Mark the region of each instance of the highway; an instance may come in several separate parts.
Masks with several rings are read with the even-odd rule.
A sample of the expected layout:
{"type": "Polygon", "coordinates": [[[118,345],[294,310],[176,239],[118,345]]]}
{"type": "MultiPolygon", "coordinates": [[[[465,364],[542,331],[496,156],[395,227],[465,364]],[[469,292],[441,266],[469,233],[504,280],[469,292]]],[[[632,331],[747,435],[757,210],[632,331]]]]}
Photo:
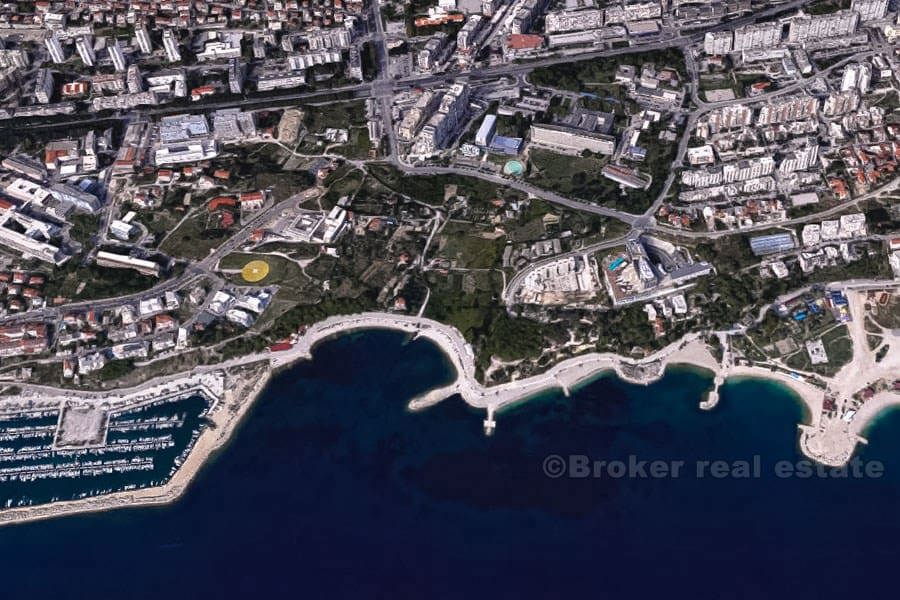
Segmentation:
{"type": "MultiPolygon", "coordinates": [[[[801,7],[813,0],[796,0],[724,23],[701,29],[689,35],[677,35],[671,38],[618,48],[590,50],[573,55],[558,55],[520,63],[499,65],[471,70],[450,72],[434,75],[427,74],[392,80],[388,79],[386,38],[380,13],[380,1],[374,0],[369,18],[374,23],[376,30],[372,37],[378,52],[379,75],[376,81],[319,90],[306,90],[287,94],[234,96],[214,102],[204,102],[188,105],[165,106],[133,111],[136,116],[156,117],[187,112],[212,111],[227,108],[244,107],[249,108],[263,106],[277,108],[303,103],[322,101],[347,94],[356,99],[385,97],[389,88],[391,94],[415,87],[427,88],[447,83],[460,77],[467,77],[473,81],[526,73],[538,68],[599,58],[621,56],[670,48],[683,48],[691,44],[702,42],[705,33],[749,24],[776,13],[801,7]]],[[[49,124],[44,117],[36,117],[37,121],[24,121],[15,118],[0,122],[0,130],[21,130],[76,127],[119,119],[119,115],[73,114],[67,118],[56,117],[49,124]]]]}

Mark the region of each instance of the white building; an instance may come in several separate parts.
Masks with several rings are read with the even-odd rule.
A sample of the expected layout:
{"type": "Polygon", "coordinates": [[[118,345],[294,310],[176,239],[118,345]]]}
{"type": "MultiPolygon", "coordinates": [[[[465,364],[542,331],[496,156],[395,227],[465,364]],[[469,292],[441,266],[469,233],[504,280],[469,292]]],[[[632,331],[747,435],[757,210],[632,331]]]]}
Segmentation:
{"type": "Polygon", "coordinates": [[[229,321],[242,326],[248,328],[253,324],[254,318],[248,313],[240,309],[232,308],[227,311],[225,315],[226,319],[229,321]]]}
{"type": "Polygon", "coordinates": [[[136,38],[140,51],[145,54],[152,54],[152,45],[150,36],[146,26],[142,26],[136,29],[136,38]]]}
{"type": "Polygon", "coordinates": [[[205,139],[189,142],[169,145],[158,148],[154,155],[154,162],[156,166],[195,162],[211,159],[218,155],[218,149],[216,143],[212,140],[205,139]]]}
{"type": "Polygon", "coordinates": [[[856,31],[860,16],[858,12],[850,10],[841,10],[833,13],[818,15],[807,15],[802,12],[791,19],[788,37],[788,43],[803,43],[809,40],[819,40],[847,35],[856,31]]]}
{"type": "Polygon", "coordinates": [[[838,92],[830,94],[826,99],[823,106],[823,114],[828,117],[840,115],[849,112],[854,111],[859,107],[860,99],[859,93],[855,90],[843,92],[838,92]]]}
{"type": "Polygon", "coordinates": [[[476,134],[475,142],[477,146],[484,147],[488,146],[491,142],[496,131],[496,115],[490,114],[485,116],[483,121],[476,134]]]}
{"type": "Polygon", "coordinates": [[[89,67],[93,67],[96,62],[96,58],[94,50],[94,42],[93,37],[89,35],[85,35],[76,39],[75,46],[76,46],[76,50],[84,64],[89,67]]]}
{"type": "Polygon", "coordinates": [[[256,135],[256,128],[253,113],[241,111],[238,107],[230,109],[223,109],[216,111],[212,114],[213,134],[214,138],[222,142],[232,142],[242,140],[256,135]]]}
{"type": "Polygon", "coordinates": [[[22,49],[0,49],[0,68],[27,68],[30,64],[30,59],[28,53],[22,49]]]}
{"type": "Polygon", "coordinates": [[[215,37],[206,42],[202,51],[195,54],[198,61],[202,61],[219,60],[237,58],[241,56],[241,34],[223,34],[219,35],[213,34],[215,37]]]}
{"type": "Polygon", "coordinates": [[[324,230],[321,236],[322,241],[326,244],[331,244],[336,242],[344,232],[348,225],[348,216],[346,210],[338,206],[334,206],[323,221],[324,230]]]}
{"type": "Polygon", "coordinates": [[[777,22],[771,22],[767,23],[758,23],[736,28],[734,32],[733,49],[736,52],[746,50],[765,48],[771,48],[777,46],[781,43],[782,27],[781,23],[777,22]]]}
{"type": "Polygon", "coordinates": [[[53,62],[59,64],[65,62],[65,53],[56,32],[55,32],[45,39],[45,45],[53,62]]]}
{"type": "Polygon", "coordinates": [[[457,50],[464,52],[468,52],[473,46],[484,22],[484,18],[479,15],[471,15],[457,34],[457,50]]]}
{"type": "Polygon", "coordinates": [[[127,68],[127,64],[124,53],[118,40],[116,39],[111,46],[108,46],[109,55],[114,67],[117,72],[125,72],[127,68]]]}
{"type": "Polygon", "coordinates": [[[430,116],[436,108],[441,98],[431,90],[425,90],[418,98],[414,106],[404,114],[403,118],[398,126],[398,136],[401,141],[407,142],[412,141],[419,129],[422,122],[430,116]]]}
{"type": "Polygon", "coordinates": [[[100,353],[86,354],[78,358],[78,372],[83,375],[102,369],[106,363],[105,357],[100,353]]]}
{"type": "Polygon", "coordinates": [[[819,106],[818,99],[808,96],[792,96],[794,97],[781,98],[770,102],[761,107],[757,116],[756,125],[761,126],[776,124],[817,116],[819,106]]]}
{"type": "Polygon", "coordinates": [[[338,49],[345,49],[350,47],[352,42],[352,35],[350,30],[346,28],[334,28],[314,31],[305,35],[308,47],[312,50],[327,49],[337,48],[338,49]]]}
{"type": "Polygon", "coordinates": [[[816,246],[821,242],[822,236],[822,229],[820,224],[806,224],[802,230],[801,237],[804,246],[809,247],[816,246]]]}
{"type": "Polygon", "coordinates": [[[50,188],[50,192],[58,201],[72,205],[77,210],[82,212],[93,213],[97,211],[100,207],[100,201],[96,196],[81,189],[80,187],[64,183],[55,183],[50,188]]]}
{"type": "Polygon", "coordinates": [[[53,225],[11,210],[0,213],[0,244],[8,247],[20,253],[27,258],[33,258],[59,266],[65,263],[70,257],[61,252],[59,248],[46,241],[52,239],[58,231],[57,227],[53,225]]]}
{"type": "Polygon", "coordinates": [[[296,87],[305,84],[306,80],[305,71],[293,71],[282,69],[259,69],[256,73],[256,86],[258,91],[266,91],[296,87]]]}
{"type": "Polygon", "coordinates": [[[432,114],[425,126],[421,130],[414,144],[413,154],[428,155],[445,146],[447,142],[463,121],[468,111],[469,101],[469,90],[466,84],[456,83],[451,86],[449,91],[440,98],[440,104],[436,113],[432,114]]]}
{"type": "Polygon", "coordinates": [[[707,122],[712,133],[735,128],[742,128],[748,126],[752,123],[753,115],[753,111],[751,107],[740,104],[726,106],[709,113],[707,122]]]}
{"type": "Polygon", "coordinates": [[[605,8],[605,24],[623,23],[642,20],[659,18],[662,13],[662,8],[660,2],[639,2],[630,4],[610,5],[605,8]]]}
{"type": "Polygon", "coordinates": [[[756,159],[748,159],[702,169],[682,171],[681,181],[684,186],[701,188],[749,180],[769,175],[774,172],[774,159],[770,157],[763,157],[756,159]]]}
{"type": "Polygon", "coordinates": [[[556,125],[542,124],[532,124],[531,129],[531,143],[551,149],[566,154],[579,154],[585,150],[604,155],[613,155],[615,148],[615,138],[608,135],[584,131],[556,125]]]}
{"type": "Polygon", "coordinates": [[[123,241],[128,241],[137,230],[137,227],[131,223],[117,219],[111,222],[109,228],[111,234],[115,237],[123,241]]]}
{"type": "Polygon", "coordinates": [[[116,359],[145,358],[149,355],[149,350],[147,342],[140,341],[138,342],[131,342],[115,345],[110,348],[111,355],[116,359]]]}
{"type": "Polygon", "coordinates": [[[872,74],[870,65],[866,63],[848,64],[843,73],[841,88],[842,91],[858,90],[862,94],[866,94],[869,90],[872,74]]]}
{"type": "Polygon", "coordinates": [[[152,276],[158,277],[161,269],[157,263],[147,260],[135,258],[127,255],[118,254],[100,250],[96,256],[96,265],[112,268],[121,268],[132,269],[142,274],[152,276]]]}
{"type": "Polygon", "coordinates": [[[288,65],[291,70],[300,71],[317,65],[334,64],[342,62],[342,54],[340,50],[323,48],[321,49],[293,53],[287,56],[288,65]]]}
{"type": "Polygon", "coordinates": [[[786,153],[779,165],[779,172],[783,175],[798,171],[803,171],[807,170],[817,162],[819,147],[816,139],[809,139],[808,144],[805,148],[786,153]]]}
{"type": "Polygon", "coordinates": [[[884,18],[887,12],[889,5],[889,0],[852,0],[850,10],[858,12],[862,22],[874,21],[884,18]]]}
{"type": "Polygon", "coordinates": [[[126,84],[130,94],[138,94],[144,91],[143,79],[139,67],[136,63],[128,66],[126,77],[126,84]]]}
{"type": "Polygon", "coordinates": [[[686,153],[688,161],[691,165],[697,166],[714,164],[715,160],[715,157],[713,149],[711,145],[705,145],[699,147],[689,148],[686,153]]]}
{"type": "Polygon", "coordinates": [[[33,202],[39,204],[43,204],[51,194],[49,190],[41,185],[23,178],[16,178],[7,185],[4,189],[4,193],[10,197],[21,201],[24,203],[33,202]]]}
{"type": "Polygon", "coordinates": [[[704,35],[704,52],[709,55],[721,55],[729,53],[732,51],[734,35],[731,31],[721,31],[717,32],[709,32],[704,35]]]}
{"type": "Polygon", "coordinates": [[[423,71],[429,71],[433,69],[443,53],[448,41],[448,37],[446,33],[442,32],[438,32],[427,41],[424,47],[420,50],[416,56],[418,68],[423,71]]]}
{"type": "Polygon", "coordinates": [[[866,236],[867,232],[865,215],[862,213],[855,213],[847,215],[842,215],[839,219],[839,236],[844,239],[866,236]]]}
{"type": "Polygon", "coordinates": [[[170,62],[181,62],[181,55],[178,42],[172,29],[165,29],[163,32],[163,44],[167,57],[170,62]]]}
{"type": "Polygon", "coordinates": [[[140,300],[138,306],[138,313],[142,319],[164,312],[164,309],[162,301],[159,297],[151,297],[151,298],[140,300]]]}
{"type": "Polygon", "coordinates": [[[229,90],[232,94],[241,94],[243,91],[246,67],[240,62],[240,60],[236,58],[229,62],[228,76],[229,90]]]}
{"type": "Polygon", "coordinates": [[[54,87],[54,82],[52,73],[47,69],[39,69],[35,81],[35,89],[34,93],[36,99],[39,103],[46,104],[50,102],[53,95],[54,87]]]}
{"type": "Polygon", "coordinates": [[[604,10],[584,10],[576,11],[564,10],[548,13],[545,18],[545,32],[549,34],[563,32],[578,31],[601,28],[604,24],[604,10]]]}
{"type": "Polygon", "coordinates": [[[724,183],[729,183],[762,177],[773,173],[775,167],[773,158],[768,156],[755,159],[749,159],[723,165],[723,179],[724,183]]]}

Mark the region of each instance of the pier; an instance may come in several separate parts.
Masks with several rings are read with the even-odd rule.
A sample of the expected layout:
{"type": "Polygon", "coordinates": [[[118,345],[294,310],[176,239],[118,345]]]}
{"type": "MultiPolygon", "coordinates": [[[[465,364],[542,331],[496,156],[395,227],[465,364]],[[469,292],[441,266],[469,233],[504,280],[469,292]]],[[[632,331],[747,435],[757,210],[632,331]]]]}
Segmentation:
{"type": "Polygon", "coordinates": [[[486,436],[487,435],[492,435],[492,434],[496,428],[496,421],[494,417],[495,412],[494,407],[491,405],[487,407],[487,416],[483,423],[486,436]]]}
{"type": "Polygon", "coordinates": [[[715,408],[719,401],[719,388],[724,382],[724,377],[720,375],[716,375],[714,379],[714,386],[705,399],[699,405],[702,410],[711,410],[715,408]]]}

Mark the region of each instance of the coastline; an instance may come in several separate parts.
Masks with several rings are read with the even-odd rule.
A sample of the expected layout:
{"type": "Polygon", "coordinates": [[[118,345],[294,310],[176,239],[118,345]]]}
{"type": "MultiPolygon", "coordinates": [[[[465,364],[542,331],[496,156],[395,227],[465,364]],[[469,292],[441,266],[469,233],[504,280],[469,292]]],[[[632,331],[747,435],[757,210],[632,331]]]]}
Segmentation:
{"type": "MultiPolygon", "coordinates": [[[[541,374],[493,386],[483,386],[475,377],[474,352],[457,329],[429,319],[383,313],[365,313],[326,319],[310,327],[288,351],[259,353],[196,369],[191,372],[159,378],[154,385],[168,384],[213,373],[234,380],[230,386],[223,384],[220,402],[210,414],[215,427],[205,427],[184,461],[165,485],[89,498],[0,510],[0,525],[25,522],[78,513],[95,512],[127,507],[165,505],[178,500],[213,454],[225,445],[275,373],[301,360],[311,359],[316,344],[356,331],[377,329],[398,331],[429,340],[443,352],[456,371],[453,383],[423,393],[408,401],[409,410],[422,410],[458,393],[468,405],[486,410],[485,429],[489,434],[496,425],[495,417],[502,409],[521,403],[542,392],[558,388],[566,395],[611,371],[622,380],[633,384],[648,385],[661,379],[669,366],[683,365],[713,374],[716,400],[719,386],[730,378],[753,378],[774,381],[789,388],[804,406],[810,422],[799,425],[803,432],[816,426],[824,398],[824,392],[807,382],[765,368],[722,365],[710,354],[699,335],[692,334],[642,359],[631,359],[608,353],[590,353],[566,359],[541,374]],[[237,373],[252,367],[254,374],[237,373]]],[[[97,402],[108,401],[108,393],[57,390],[58,398],[75,398],[97,402]]],[[[853,423],[861,430],[885,408],[900,404],[892,395],[883,407],[876,405],[853,423]]],[[[45,386],[25,386],[39,393],[56,389],[45,386]]],[[[802,452],[814,460],[820,459],[801,442],[802,452]]],[[[700,401],[701,408],[710,409],[716,404],[709,399],[700,401]]],[[[145,390],[152,385],[152,380],[134,389],[145,390]]]]}
{"type": "Polygon", "coordinates": [[[870,401],[858,414],[863,414],[861,425],[856,426],[854,421],[852,429],[857,435],[865,437],[878,422],[889,413],[900,409],[900,399],[896,396],[891,396],[879,394],[874,397],[870,401]],[[872,413],[868,417],[866,413],[872,413]]]}

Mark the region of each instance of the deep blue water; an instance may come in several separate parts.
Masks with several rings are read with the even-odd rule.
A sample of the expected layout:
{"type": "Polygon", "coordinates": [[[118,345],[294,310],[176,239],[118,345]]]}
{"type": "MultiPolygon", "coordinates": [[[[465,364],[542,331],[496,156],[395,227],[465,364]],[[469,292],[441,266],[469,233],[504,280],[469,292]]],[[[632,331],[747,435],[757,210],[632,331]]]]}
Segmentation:
{"type": "Polygon", "coordinates": [[[437,349],[422,340],[407,344],[398,333],[369,332],[321,344],[312,362],[300,364],[276,377],[228,446],[201,472],[184,498],[172,506],[123,510],[0,528],[1,598],[364,598],[559,597],[570,594],[592,597],[798,597],[856,597],[894,580],[900,544],[900,413],[889,413],[872,428],[862,458],[883,461],[886,475],[878,479],[778,479],[770,467],[776,460],[799,460],[796,424],[804,418],[800,405],[778,385],[754,380],[728,383],[716,411],[701,413],[696,404],[711,382],[703,374],[679,368],[651,387],[636,387],[604,376],[567,398],[550,394],[501,413],[495,436],[483,436],[480,413],[453,399],[419,414],[404,408],[411,396],[450,379],[451,369],[437,349]],[[550,454],[583,454],[595,459],[684,460],[690,474],[665,479],[548,478],[541,467],[550,454]],[[696,460],[749,460],[759,454],[763,476],[750,479],[694,477],[696,460]]]}

